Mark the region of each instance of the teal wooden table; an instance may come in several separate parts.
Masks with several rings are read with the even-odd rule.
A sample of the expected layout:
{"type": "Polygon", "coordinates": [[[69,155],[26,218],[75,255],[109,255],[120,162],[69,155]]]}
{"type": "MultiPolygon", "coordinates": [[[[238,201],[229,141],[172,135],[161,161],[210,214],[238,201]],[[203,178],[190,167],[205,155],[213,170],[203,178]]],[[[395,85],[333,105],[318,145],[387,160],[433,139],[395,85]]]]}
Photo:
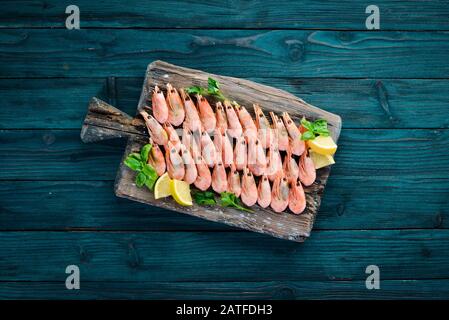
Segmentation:
{"type": "Polygon", "coordinates": [[[367,31],[365,25],[367,1],[216,1],[76,1],[81,13],[81,30],[66,30],[66,4],[55,0],[39,1],[1,1],[0,20],[0,298],[51,298],[74,299],[97,298],[209,298],[216,299],[277,298],[312,299],[449,298],[449,1],[374,1],[380,8],[380,31],[367,31]],[[286,90],[326,110],[342,115],[343,123],[340,145],[312,236],[303,244],[276,239],[115,198],[112,183],[124,148],[123,140],[87,145],[79,141],[80,128],[90,97],[97,96],[131,114],[135,111],[146,66],[156,59],[220,74],[246,78],[286,90]],[[79,265],[81,290],[66,290],[66,266],[79,265]],[[377,265],[380,270],[380,289],[368,290],[365,285],[367,265],[377,265]]]}

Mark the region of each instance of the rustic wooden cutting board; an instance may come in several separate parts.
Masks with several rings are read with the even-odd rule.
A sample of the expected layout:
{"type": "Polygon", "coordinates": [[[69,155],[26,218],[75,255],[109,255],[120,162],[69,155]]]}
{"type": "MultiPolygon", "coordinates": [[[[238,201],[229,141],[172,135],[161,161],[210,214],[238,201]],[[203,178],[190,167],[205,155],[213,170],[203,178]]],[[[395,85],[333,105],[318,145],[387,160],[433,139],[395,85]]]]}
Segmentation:
{"type": "MultiPolygon", "coordinates": [[[[317,178],[314,184],[309,187],[305,187],[307,206],[304,212],[300,216],[289,213],[277,214],[268,208],[264,209],[258,206],[253,207],[254,213],[243,212],[231,208],[194,206],[190,207],[182,207],[170,198],[155,200],[151,191],[145,188],[137,188],[134,182],[136,174],[125,166],[121,160],[115,183],[115,192],[117,196],[149,204],[155,206],[253,231],[267,234],[276,237],[301,242],[309,237],[321,202],[321,198],[330,172],[330,166],[317,170],[317,178]]],[[[271,110],[278,114],[284,111],[288,111],[293,120],[299,124],[300,119],[304,116],[308,119],[313,120],[320,118],[327,119],[332,138],[337,142],[341,128],[341,118],[337,115],[327,112],[309,104],[287,92],[247,80],[217,75],[177,66],[161,61],[155,61],[148,66],[138,107],[138,111],[146,105],[151,107],[151,92],[156,84],[163,87],[168,82],[178,88],[195,85],[206,86],[208,77],[212,77],[219,81],[221,90],[225,96],[238,102],[252,112],[251,107],[253,103],[259,103],[266,114],[271,110]]],[[[123,159],[130,153],[140,150],[141,146],[147,142],[148,136],[143,120],[138,115],[134,118],[127,115],[97,98],[93,98],[90,103],[88,112],[81,131],[81,139],[85,142],[93,142],[107,139],[128,137],[128,142],[123,159]]]]}

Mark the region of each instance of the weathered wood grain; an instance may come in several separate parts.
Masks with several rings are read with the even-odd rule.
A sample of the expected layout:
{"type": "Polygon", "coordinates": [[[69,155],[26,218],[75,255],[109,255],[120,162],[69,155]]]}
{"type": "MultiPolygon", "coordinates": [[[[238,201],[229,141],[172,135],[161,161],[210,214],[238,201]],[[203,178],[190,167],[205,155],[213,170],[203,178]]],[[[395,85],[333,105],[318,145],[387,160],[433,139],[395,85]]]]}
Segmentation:
{"type": "MultiPolygon", "coordinates": [[[[2,160],[2,170],[0,170],[0,180],[65,180],[69,181],[80,180],[109,180],[114,179],[124,149],[124,141],[118,140],[111,140],[95,144],[85,144],[81,142],[79,136],[80,130],[0,130],[0,156],[2,160]]],[[[342,131],[339,142],[339,151],[336,155],[336,164],[332,169],[332,177],[340,176],[345,177],[351,176],[363,178],[367,180],[383,178],[399,181],[408,178],[418,179],[447,178],[449,170],[449,156],[448,152],[449,130],[445,129],[428,130],[424,129],[399,129],[395,130],[381,129],[349,129],[342,131]]]]}
{"type": "Polygon", "coordinates": [[[194,299],[219,300],[286,299],[311,300],[372,299],[418,300],[423,299],[449,299],[449,280],[444,279],[436,280],[381,280],[381,290],[366,290],[365,281],[284,281],[246,282],[147,282],[143,281],[135,282],[94,282],[82,281],[81,290],[67,290],[62,281],[54,282],[1,282],[0,287],[0,299],[87,299],[194,299]]]}
{"type": "Polygon", "coordinates": [[[302,244],[290,241],[285,241],[248,232],[157,232],[143,233],[113,232],[0,232],[1,247],[0,254],[0,281],[60,281],[62,286],[66,278],[65,269],[68,264],[75,264],[79,266],[83,283],[88,281],[169,282],[173,281],[208,282],[231,281],[235,282],[288,281],[366,280],[365,268],[373,263],[380,267],[382,280],[418,279],[448,279],[449,271],[447,267],[449,256],[449,230],[380,230],[374,231],[314,231],[310,239],[302,244]]]}
{"type": "Polygon", "coordinates": [[[447,78],[449,67],[447,63],[447,53],[449,49],[449,32],[371,32],[272,30],[119,30],[85,29],[70,31],[63,29],[0,29],[0,52],[3,64],[0,76],[4,78],[25,77],[77,77],[142,76],[147,64],[157,59],[214,73],[246,78],[265,76],[295,78],[299,77],[388,78],[447,78]]]}
{"type": "MultiPolygon", "coordinates": [[[[63,230],[80,228],[92,230],[140,230],[144,231],[217,230],[238,230],[222,224],[207,221],[115,197],[113,193],[113,181],[0,181],[0,230],[63,230]]],[[[331,176],[313,229],[360,229],[449,228],[449,178],[416,178],[405,176],[398,180],[393,177],[379,177],[331,176]]]]}
{"type": "MultiPolygon", "coordinates": [[[[440,116],[440,112],[449,113],[449,103],[448,80],[415,79],[411,80],[389,79],[322,79],[294,78],[290,79],[278,78],[251,78],[251,80],[287,91],[306,100],[310,103],[341,116],[344,122],[344,128],[449,128],[449,118],[440,116]],[[383,87],[389,109],[384,109],[381,104],[380,87],[383,87]]],[[[44,79],[0,79],[0,93],[2,100],[0,111],[0,129],[78,129],[86,111],[85,106],[90,97],[97,96],[128,114],[134,114],[139,99],[143,77],[136,78],[66,78],[44,79]],[[20,107],[20,117],[16,113],[20,107]]]]}
{"type": "MultiPolygon", "coordinates": [[[[128,1],[125,10],[121,1],[113,0],[102,2],[78,0],[76,4],[81,8],[81,28],[92,27],[106,27],[110,28],[121,27],[178,28],[259,28],[352,29],[365,30],[366,8],[370,3],[361,2],[356,0],[346,1],[316,1],[310,0],[294,1],[284,0],[272,1],[246,1],[242,0],[229,2],[221,1],[212,4],[204,1],[170,1],[154,0],[146,2],[134,0],[128,1]]],[[[374,3],[381,9],[381,30],[448,30],[449,9],[447,1],[398,1],[378,0],[374,3]]],[[[14,1],[3,1],[0,16],[0,27],[64,27],[66,3],[55,0],[48,0],[44,3],[33,1],[20,2],[14,1]]]]}
{"type": "MultiPolygon", "coordinates": [[[[270,208],[263,208],[256,205],[252,207],[253,212],[244,212],[231,208],[216,207],[212,208],[196,205],[188,207],[179,205],[172,199],[157,199],[145,189],[136,187],[135,182],[135,173],[130,171],[122,162],[118,171],[115,186],[115,192],[117,196],[182,213],[185,213],[211,221],[224,223],[232,226],[281,238],[301,242],[310,235],[330,171],[329,166],[316,171],[316,181],[310,186],[305,188],[307,206],[300,216],[286,213],[277,214],[270,208]]],[[[312,120],[326,119],[331,137],[338,143],[341,127],[341,118],[337,115],[328,112],[311,105],[287,92],[247,80],[212,74],[197,70],[180,67],[161,61],[154,61],[148,66],[138,106],[138,111],[151,106],[151,93],[157,84],[161,85],[168,82],[178,88],[183,88],[193,85],[207,86],[208,78],[212,77],[220,83],[220,90],[224,96],[245,106],[251,106],[255,103],[259,103],[266,113],[272,111],[280,114],[285,111],[289,113],[292,119],[298,124],[302,117],[312,120]]],[[[133,152],[138,152],[147,139],[135,134],[137,130],[130,128],[126,129],[132,121],[117,110],[100,100],[94,99],[89,106],[89,112],[84,123],[81,137],[86,141],[90,141],[96,137],[90,138],[101,130],[100,140],[105,139],[104,128],[113,132],[112,136],[117,137],[116,129],[121,129],[134,134],[129,137],[124,157],[133,152]],[[93,134],[83,135],[93,126],[93,134]],[[108,114],[107,119],[103,119],[103,112],[108,114]]],[[[255,111],[249,111],[254,116],[255,111]]]]}

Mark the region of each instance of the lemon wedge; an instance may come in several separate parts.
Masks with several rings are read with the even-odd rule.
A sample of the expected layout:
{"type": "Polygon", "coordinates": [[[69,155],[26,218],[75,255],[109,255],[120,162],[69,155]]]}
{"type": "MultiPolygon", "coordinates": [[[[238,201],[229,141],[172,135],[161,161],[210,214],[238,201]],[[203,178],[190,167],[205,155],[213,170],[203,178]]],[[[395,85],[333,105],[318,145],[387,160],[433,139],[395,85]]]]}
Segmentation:
{"type": "Polygon", "coordinates": [[[331,156],[336,152],[337,148],[337,146],[333,140],[330,136],[325,137],[323,136],[317,136],[315,139],[306,141],[308,145],[314,152],[324,155],[331,155],[331,156]]]}
{"type": "Polygon", "coordinates": [[[170,181],[171,180],[168,174],[169,173],[164,173],[163,175],[159,177],[155,184],[154,191],[155,200],[156,199],[164,198],[170,196],[171,196],[170,181]]]}
{"type": "Polygon", "coordinates": [[[171,193],[176,202],[181,205],[185,206],[189,206],[193,205],[190,189],[190,185],[183,181],[174,179],[169,181],[171,193]]]}
{"type": "Polygon", "coordinates": [[[335,162],[332,156],[330,155],[323,155],[315,152],[311,150],[309,153],[310,156],[314,164],[316,170],[332,164],[335,164],[335,162]]]}

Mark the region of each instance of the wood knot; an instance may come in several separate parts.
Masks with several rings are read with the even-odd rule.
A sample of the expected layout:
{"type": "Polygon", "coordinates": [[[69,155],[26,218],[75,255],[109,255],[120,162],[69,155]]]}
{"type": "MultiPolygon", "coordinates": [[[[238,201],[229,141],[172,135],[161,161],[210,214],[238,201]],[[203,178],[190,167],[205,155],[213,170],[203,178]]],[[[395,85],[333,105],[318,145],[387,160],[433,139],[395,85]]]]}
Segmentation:
{"type": "Polygon", "coordinates": [[[339,39],[344,42],[348,42],[352,40],[353,38],[353,34],[352,32],[344,31],[339,31],[337,35],[338,39],[339,39]]]}
{"type": "Polygon", "coordinates": [[[43,142],[47,145],[51,145],[55,142],[56,138],[54,134],[52,133],[48,133],[44,134],[42,138],[43,142]]]}
{"type": "Polygon", "coordinates": [[[83,246],[79,246],[79,250],[80,262],[83,263],[88,262],[90,259],[90,257],[86,250],[85,250],[83,246]]]}
{"type": "Polygon", "coordinates": [[[285,41],[288,47],[288,53],[291,60],[295,62],[302,60],[304,60],[304,56],[305,50],[304,44],[302,41],[295,39],[291,39],[285,41]]]}
{"type": "Polygon", "coordinates": [[[383,81],[376,81],[375,86],[377,98],[382,109],[387,116],[389,121],[391,122],[395,122],[395,119],[392,114],[390,108],[387,91],[385,87],[382,82],[383,81]]]}
{"type": "Polygon", "coordinates": [[[278,290],[276,294],[276,298],[281,299],[294,299],[295,297],[295,290],[291,288],[287,287],[283,287],[278,290]]]}
{"type": "Polygon", "coordinates": [[[441,228],[443,225],[443,216],[439,211],[435,216],[433,220],[434,224],[434,228],[441,228]]]}
{"type": "Polygon", "coordinates": [[[140,258],[136,249],[133,242],[130,242],[128,246],[128,264],[133,268],[137,268],[140,264],[140,258]]]}
{"type": "Polygon", "coordinates": [[[342,203],[341,203],[337,205],[336,212],[338,216],[342,216],[344,214],[345,210],[345,205],[342,203]]]}

